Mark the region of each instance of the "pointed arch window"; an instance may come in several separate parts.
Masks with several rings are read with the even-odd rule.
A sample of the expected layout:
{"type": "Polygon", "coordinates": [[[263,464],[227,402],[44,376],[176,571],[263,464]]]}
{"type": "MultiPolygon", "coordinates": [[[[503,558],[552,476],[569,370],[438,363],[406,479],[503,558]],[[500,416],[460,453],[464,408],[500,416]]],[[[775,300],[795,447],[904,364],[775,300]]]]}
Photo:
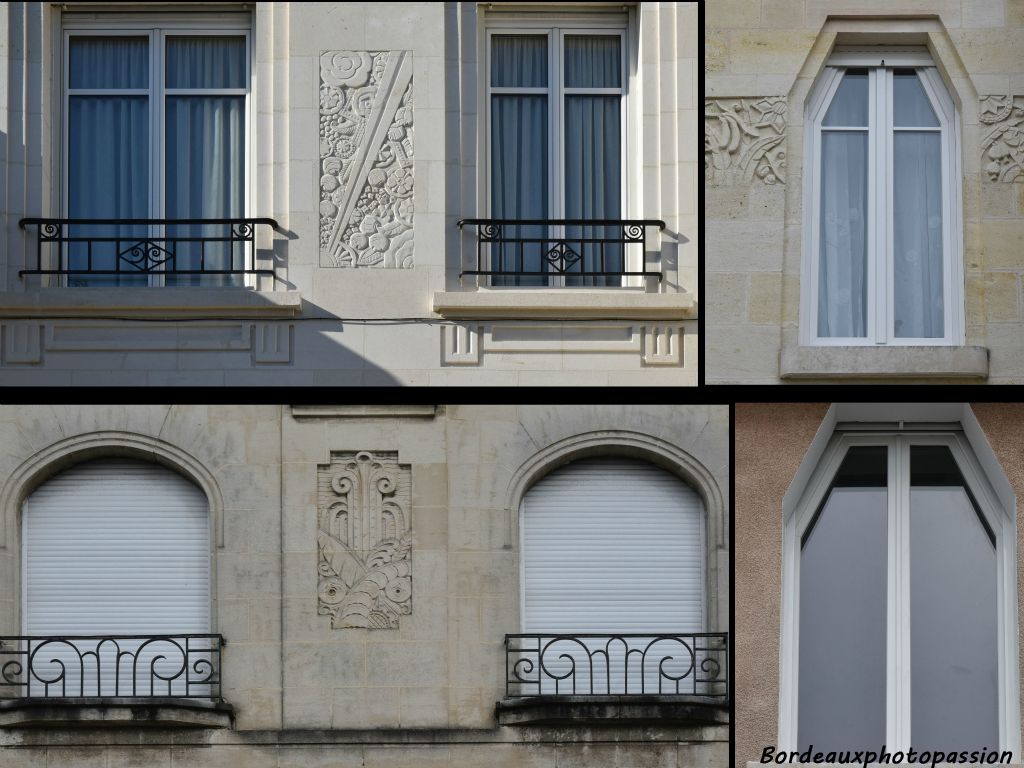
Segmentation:
{"type": "Polygon", "coordinates": [[[926,48],[841,48],[831,57],[808,102],[805,208],[805,260],[801,336],[804,343],[822,345],[959,345],[964,343],[962,236],[958,120],[956,107],[926,48]]]}
{"type": "Polygon", "coordinates": [[[1014,511],[1004,509],[964,434],[958,429],[935,430],[925,426],[887,432],[858,427],[837,430],[785,526],[782,697],[780,708],[780,742],[785,749],[853,750],[887,748],[927,750],[1018,749],[1019,737],[1015,700],[1016,564],[1014,511]]]}

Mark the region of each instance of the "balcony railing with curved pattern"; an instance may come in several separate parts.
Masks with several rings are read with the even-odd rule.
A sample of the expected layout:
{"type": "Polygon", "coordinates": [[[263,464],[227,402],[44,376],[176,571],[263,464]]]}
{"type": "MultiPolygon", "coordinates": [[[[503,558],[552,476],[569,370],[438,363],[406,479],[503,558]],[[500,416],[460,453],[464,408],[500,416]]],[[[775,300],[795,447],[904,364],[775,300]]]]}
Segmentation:
{"type": "Polygon", "coordinates": [[[626,277],[662,279],[662,271],[648,268],[647,235],[648,228],[665,229],[665,221],[649,219],[553,219],[469,218],[458,221],[459,228],[475,227],[477,234],[475,268],[463,269],[459,276],[473,275],[489,277],[492,285],[551,285],[620,286],[626,277]]]}
{"type": "Polygon", "coordinates": [[[650,695],[665,696],[701,696],[726,702],[729,696],[728,673],[728,633],[660,634],[651,633],[611,634],[576,633],[572,634],[506,634],[506,697],[511,698],[557,695],[596,696],[650,695]]]}
{"type": "Polygon", "coordinates": [[[255,251],[256,227],[267,226],[277,231],[277,222],[272,218],[100,219],[23,218],[18,222],[21,228],[32,226],[37,229],[35,267],[20,270],[19,275],[65,275],[69,285],[149,285],[153,277],[160,277],[163,285],[201,285],[205,283],[229,284],[233,276],[253,275],[276,279],[275,270],[257,266],[255,251]]]}
{"type": "Polygon", "coordinates": [[[219,699],[221,695],[220,659],[224,638],[217,634],[183,634],[179,635],[0,636],[0,699],[53,698],[70,699],[81,698],[161,697],[199,699],[219,699]]]}

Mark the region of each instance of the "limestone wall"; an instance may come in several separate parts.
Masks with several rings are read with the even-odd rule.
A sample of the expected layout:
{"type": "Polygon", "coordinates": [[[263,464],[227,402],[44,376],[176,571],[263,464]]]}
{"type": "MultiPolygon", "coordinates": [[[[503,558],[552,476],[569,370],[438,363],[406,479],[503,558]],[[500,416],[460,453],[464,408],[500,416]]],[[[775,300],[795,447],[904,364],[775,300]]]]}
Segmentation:
{"type": "Polygon", "coordinates": [[[0,763],[7,765],[152,765],[345,765],[357,763],[476,765],[489,749],[498,765],[726,764],[728,727],[670,723],[644,727],[497,727],[494,707],[505,691],[504,634],[519,631],[518,500],[532,482],[564,461],[596,453],[637,456],[672,468],[707,497],[709,631],[729,631],[728,410],[725,406],[447,406],[37,406],[0,408],[0,497],[4,518],[0,565],[0,634],[20,633],[20,504],[43,478],[76,460],[116,453],[163,461],[194,478],[214,500],[213,601],[214,630],[223,635],[223,696],[235,709],[235,727],[225,730],[170,730],[157,727],[0,728],[0,763]],[[366,508],[350,502],[348,515],[379,513],[373,493],[382,477],[389,483],[388,500],[407,550],[392,554],[387,589],[396,611],[337,610],[352,585],[332,563],[348,540],[335,530],[337,504],[367,494],[366,508]],[[365,462],[376,464],[375,474],[361,473],[365,462]]]}
{"type": "MultiPolygon", "coordinates": [[[[0,384],[174,385],[692,385],[697,383],[698,252],[697,211],[697,7],[685,2],[534,8],[540,18],[578,19],[580,12],[615,17],[628,26],[627,218],[664,219],[666,230],[649,232],[648,259],[659,262],[665,278],[625,290],[538,291],[531,309],[517,291],[478,291],[476,278],[458,276],[476,257],[476,232],[457,228],[457,220],[485,215],[482,60],[487,19],[507,12],[502,3],[257,3],[251,7],[253,84],[251,215],[275,218],[282,228],[277,234],[258,228],[259,263],[276,270],[278,281],[261,278],[255,290],[62,289],[57,278],[18,274],[36,262],[36,229],[17,227],[20,217],[61,215],[61,23],[78,5],[35,2],[0,4],[0,74],[6,83],[0,109],[0,384]]],[[[159,14],[166,6],[118,4],[118,11],[159,14]]]]}
{"type": "Polygon", "coordinates": [[[1016,0],[872,0],[854,3],[819,0],[721,0],[706,3],[705,96],[705,156],[708,382],[775,383],[782,381],[849,381],[851,376],[903,381],[1019,383],[1024,377],[1021,302],[1021,255],[1024,251],[1024,176],[1016,137],[1023,114],[1020,107],[1024,83],[1024,10],[1016,0]],[[957,104],[961,120],[966,336],[967,348],[956,354],[932,348],[909,358],[905,350],[857,349],[808,350],[799,346],[800,277],[803,242],[804,101],[834,44],[846,41],[927,44],[957,104]],[[730,130],[725,113],[738,116],[735,131],[749,131],[735,148],[721,147],[722,132],[730,130]],[[752,155],[743,150],[758,144],[752,155]]]}

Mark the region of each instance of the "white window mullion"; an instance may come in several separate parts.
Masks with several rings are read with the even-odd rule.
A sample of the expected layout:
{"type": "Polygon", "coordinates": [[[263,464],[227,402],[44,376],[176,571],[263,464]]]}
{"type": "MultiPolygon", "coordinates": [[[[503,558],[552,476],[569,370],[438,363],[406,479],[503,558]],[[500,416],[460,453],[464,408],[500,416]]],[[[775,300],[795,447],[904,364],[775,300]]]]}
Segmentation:
{"type": "Polygon", "coordinates": [[[888,631],[895,639],[895,679],[896,698],[893,711],[888,718],[894,723],[893,744],[902,749],[909,749],[911,745],[911,662],[910,573],[910,500],[911,489],[910,470],[910,443],[908,438],[900,436],[894,441],[893,448],[896,455],[897,486],[896,503],[897,560],[896,564],[895,625],[888,631]]]}
{"type": "Polygon", "coordinates": [[[887,568],[887,605],[886,702],[886,740],[888,744],[898,744],[900,740],[900,723],[898,715],[902,695],[900,671],[901,657],[901,646],[899,629],[901,612],[902,576],[900,565],[903,542],[900,511],[902,463],[897,441],[891,439],[886,442],[887,446],[888,497],[887,502],[888,527],[887,568]]]}
{"type": "Polygon", "coordinates": [[[891,252],[892,235],[891,206],[893,181],[892,176],[893,163],[891,125],[891,72],[887,69],[873,69],[873,105],[875,112],[871,130],[874,152],[873,160],[874,180],[869,182],[869,194],[875,200],[870,212],[875,220],[871,262],[874,266],[875,322],[874,341],[879,344],[888,344],[892,337],[892,312],[894,292],[891,252]]]}

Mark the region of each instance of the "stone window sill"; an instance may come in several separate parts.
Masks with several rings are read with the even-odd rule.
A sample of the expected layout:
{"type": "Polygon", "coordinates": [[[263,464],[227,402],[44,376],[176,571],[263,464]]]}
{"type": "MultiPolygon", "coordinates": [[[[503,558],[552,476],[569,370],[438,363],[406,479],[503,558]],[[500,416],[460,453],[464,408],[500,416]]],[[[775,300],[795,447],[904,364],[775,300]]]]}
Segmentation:
{"type": "Polygon", "coordinates": [[[503,699],[497,703],[497,717],[499,725],[604,725],[616,726],[672,723],[678,725],[726,725],[729,721],[729,704],[720,697],[639,695],[597,696],[573,695],[550,695],[503,699]]]}
{"type": "Polygon", "coordinates": [[[104,317],[147,318],[290,317],[300,314],[302,307],[301,295],[295,291],[258,291],[242,287],[226,288],[187,288],[129,287],[77,288],[46,288],[24,292],[0,292],[0,317],[56,317],[77,318],[104,317]]]}
{"type": "Polygon", "coordinates": [[[563,290],[523,290],[497,290],[457,292],[438,292],[434,294],[433,310],[447,319],[457,320],[468,319],[488,320],[509,319],[655,319],[678,320],[697,318],[697,305],[692,294],[683,292],[658,294],[624,290],[591,291],[567,289],[563,290]]]}
{"type": "Polygon", "coordinates": [[[784,346],[780,358],[780,376],[786,380],[805,380],[829,378],[856,379],[950,379],[983,380],[989,377],[988,349],[981,346],[944,347],[938,346],[857,346],[853,347],[801,346],[784,346]]]}
{"type": "Polygon", "coordinates": [[[0,701],[0,728],[29,728],[33,727],[52,728],[64,725],[87,725],[91,727],[128,727],[139,726],[185,728],[230,728],[233,721],[233,707],[222,700],[213,701],[158,697],[127,697],[123,698],[86,698],[72,699],[50,698],[28,698],[0,701]]]}

